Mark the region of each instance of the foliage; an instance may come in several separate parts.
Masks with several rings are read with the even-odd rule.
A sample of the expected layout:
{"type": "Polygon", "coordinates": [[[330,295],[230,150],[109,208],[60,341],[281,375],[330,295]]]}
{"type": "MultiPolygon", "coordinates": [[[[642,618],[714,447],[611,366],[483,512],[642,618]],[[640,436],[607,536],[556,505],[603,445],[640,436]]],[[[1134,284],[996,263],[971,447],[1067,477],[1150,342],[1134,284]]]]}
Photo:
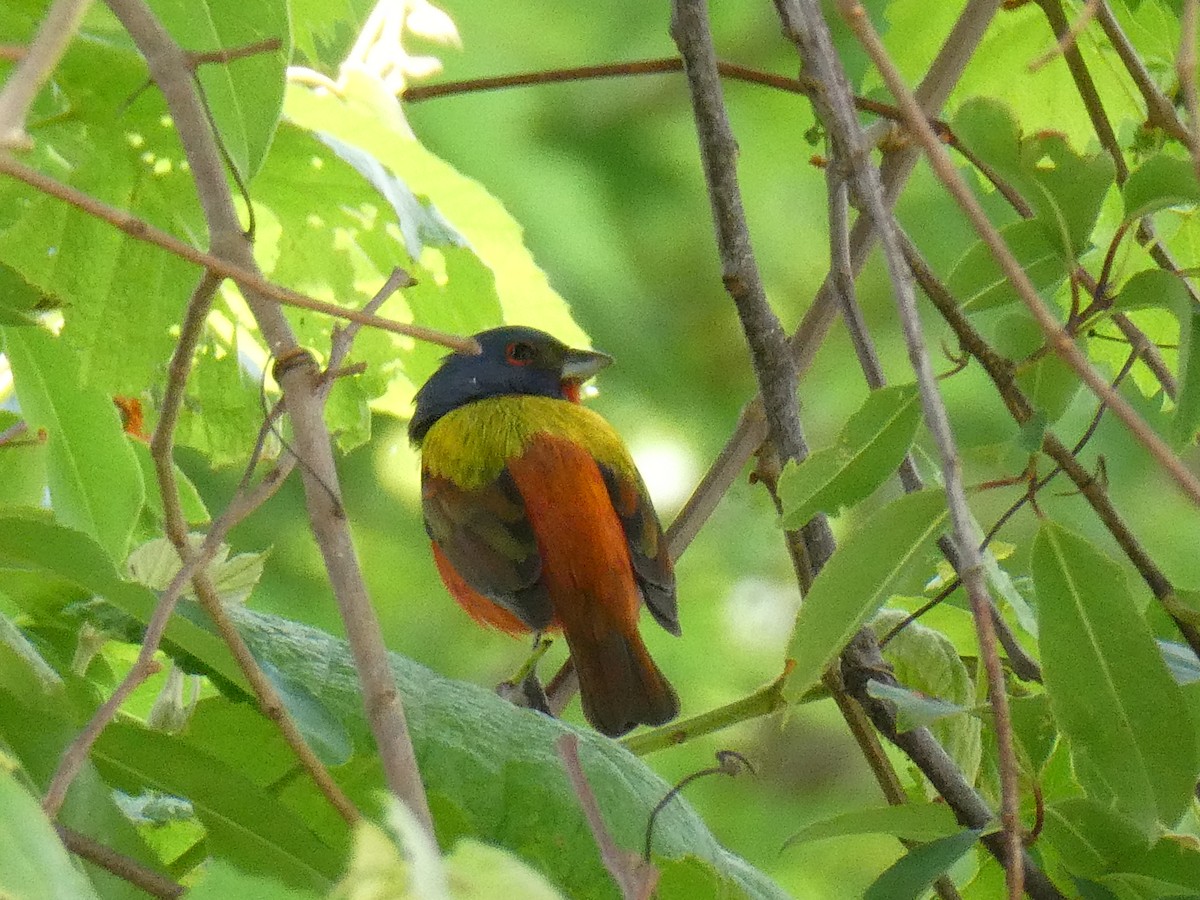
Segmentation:
{"type": "MultiPolygon", "coordinates": [[[[802,381],[800,413],[814,452],[779,472],[779,515],[761,486],[738,483],[678,566],[685,639],[647,638],[684,699],[685,719],[631,745],[669,747],[645,761],[588,729],[516,708],[484,688],[515,669],[520,652],[458,619],[430,567],[401,422],[445,347],[372,326],[356,334],[330,388],[323,421],[342,455],[345,492],[436,826],[436,847],[407,808],[387,794],[355,665],[305,533],[303,500],[293,483],[214,546],[206,570],[220,600],[306,742],[366,819],[352,826],[338,816],[256,700],[247,675],[192,589],[166,625],[156,666],[99,736],[55,816],[39,806],[63,754],[124,678],[179,564],[167,521],[178,504],[192,554],[246,483],[287,462],[296,425],[261,426],[282,393],[254,301],[225,280],[190,357],[169,494],[149,441],[167,401],[171,358],[202,270],[144,237],[153,227],[207,252],[211,225],[172,115],[133,40],[107,6],[93,3],[23,123],[32,143],[14,159],[143,223],[125,232],[14,177],[0,179],[0,893],[22,898],[137,896],[130,884],[80,852],[75,832],[206,897],[617,897],[554,742],[578,732],[584,770],[617,845],[640,853],[655,806],[719,747],[736,747],[757,763],[759,778],[699,782],[653,817],[658,897],[919,896],[944,874],[969,898],[997,897],[1004,875],[981,842],[999,823],[959,823],[918,761],[891,747],[887,759],[910,803],[886,807],[828,695],[845,646],[866,625],[896,682],[873,672],[855,705],[882,704],[902,734],[928,728],[961,778],[995,811],[1011,750],[1030,859],[1065,896],[1141,898],[1189,895],[1199,883],[1200,676],[1189,634],[1200,634],[1197,510],[1055,351],[985,244],[923,167],[901,191],[896,215],[961,315],[920,310],[956,444],[978,523],[1004,528],[985,554],[986,581],[1010,640],[1004,684],[1012,714],[1011,748],[999,736],[970,605],[943,553],[952,525],[940,462],[879,265],[872,259],[856,283],[864,318],[893,386],[867,393],[844,328],[831,333],[802,381]],[[799,604],[784,537],[823,514],[839,542],[799,604]],[[1051,475],[1054,440],[1070,447],[1088,479],[1051,475]],[[908,455],[927,488],[900,497],[895,473],[908,455]],[[891,637],[891,632],[938,593],[942,603],[891,637]]],[[[150,0],[149,7],[185,51],[232,56],[195,62],[241,225],[253,232],[255,260],[268,281],[351,310],[363,310],[397,265],[417,281],[371,309],[384,318],[462,336],[505,321],[534,324],[578,345],[591,333],[620,360],[598,402],[628,436],[662,512],[676,508],[669,487],[718,450],[754,387],[743,338],[721,282],[680,74],[402,103],[396,94],[441,68],[460,78],[674,53],[662,8],[612,3],[604,30],[556,4],[317,3],[150,0]],[[371,31],[387,9],[403,27],[371,31]]],[[[1194,473],[1200,418],[1198,175],[1194,101],[1180,85],[1181,4],[1158,0],[1106,5],[1153,84],[1137,84],[1098,19],[1036,72],[1028,64],[1053,46],[1054,0],[1004,5],[939,116],[956,164],[1069,339],[1194,473]]],[[[770,299],[787,328],[801,321],[829,265],[824,174],[798,165],[825,133],[802,96],[727,83],[753,237],[770,299]]],[[[907,79],[921,78],[961,8],[912,0],[877,0],[868,12],[907,79]]],[[[796,60],[768,6],[712,8],[719,52],[766,71],[795,72],[796,60]]],[[[284,307],[291,328],[322,365],[337,355],[346,323],[307,309],[284,307]]],[[[871,63],[829,7],[838,50],[857,93],[890,104],[871,63]]],[[[0,47],[27,47],[48,7],[40,0],[0,0],[0,47]]],[[[0,60],[0,87],[18,66],[0,60]]]]}

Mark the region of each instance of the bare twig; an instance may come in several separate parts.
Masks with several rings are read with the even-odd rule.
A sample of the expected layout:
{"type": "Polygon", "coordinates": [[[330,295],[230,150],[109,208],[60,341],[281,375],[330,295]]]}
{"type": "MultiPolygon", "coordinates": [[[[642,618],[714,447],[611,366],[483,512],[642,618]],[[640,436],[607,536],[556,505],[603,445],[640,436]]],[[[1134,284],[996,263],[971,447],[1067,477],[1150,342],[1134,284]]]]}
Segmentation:
{"type": "Polygon", "coordinates": [[[1096,13],[1099,0],[1088,0],[1074,23],[1059,36],[1055,46],[1044,54],[1029,63],[1028,70],[1032,73],[1036,72],[1059,56],[1064,54],[1071,48],[1075,46],[1078,36],[1090,22],[1096,13]]]}
{"type": "Polygon", "coordinates": [[[572,733],[566,733],[559,738],[556,745],[570,784],[579,802],[600,853],[602,862],[617,884],[624,900],[650,900],[661,875],[656,868],[637,854],[618,846],[609,832],[595,796],[583,771],[578,749],[578,737],[572,733]]]}
{"type": "Polygon", "coordinates": [[[478,353],[478,347],[472,339],[445,334],[435,330],[369,315],[312,298],[264,279],[256,266],[240,264],[215,252],[206,253],[122,210],[116,209],[17,161],[9,155],[0,151],[0,173],[8,175],[110,224],[134,238],[158,246],[174,255],[236,282],[244,293],[252,293],[263,301],[302,308],[448,347],[461,352],[478,353]]]}
{"type": "Polygon", "coordinates": [[[55,0],[39,27],[36,35],[0,92],[0,151],[4,148],[27,149],[31,144],[25,129],[27,116],[36,95],[51,74],[74,36],[91,0],[55,0]]]}
{"type": "Polygon", "coordinates": [[[80,832],[57,823],[55,829],[64,846],[72,853],[108,871],[153,897],[163,900],[173,900],[183,895],[186,888],[160,873],[148,868],[138,861],[107,846],[80,832]]]}
{"type": "MultiPolygon", "coordinates": [[[[991,251],[998,265],[1047,337],[1050,346],[1097,397],[1105,402],[1122,421],[1132,436],[1145,448],[1157,465],[1167,472],[1189,499],[1200,506],[1200,482],[1138,414],[1125,399],[1111,390],[1106,379],[1095,370],[1037,293],[1036,289],[949,159],[944,148],[926,122],[924,115],[902,78],[878,42],[871,43],[869,37],[866,46],[890,91],[907,114],[909,128],[923,148],[934,172],[967,215],[976,231],[991,251]]],[[[854,20],[865,21],[865,12],[860,11],[854,20]]]]}
{"type": "MultiPolygon", "coordinates": [[[[331,342],[331,347],[324,378],[328,385],[332,383],[334,373],[341,367],[349,352],[354,340],[362,326],[362,322],[353,321],[344,328],[335,328],[331,342]]],[[[407,271],[399,267],[395,267],[387,279],[374,296],[362,309],[363,314],[374,315],[378,308],[398,290],[413,286],[417,283],[407,271]]]]}
{"type": "Polygon", "coordinates": [[[717,765],[700,769],[690,773],[673,786],[669,792],[655,805],[648,818],[643,856],[643,860],[647,863],[651,861],[654,827],[658,816],[672,800],[679,796],[686,787],[699,779],[713,775],[724,775],[735,778],[748,770],[752,774],[757,774],[752,765],[741,753],[731,750],[718,750],[716,753],[717,765]]]}
{"type": "MultiPolygon", "coordinates": [[[[368,595],[341,502],[330,436],[323,420],[319,371],[313,358],[301,359],[278,375],[293,428],[296,455],[305,461],[302,472],[311,527],[324,559],[363,690],[363,701],[389,787],[408,807],[431,836],[433,832],[431,815],[377,618],[368,595]]],[[[218,150],[196,91],[186,55],[173,41],[143,0],[109,0],[109,5],[148,62],[150,73],[165,97],[189,163],[209,229],[214,255],[244,272],[258,274],[252,250],[239,225],[218,150]]],[[[272,354],[278,359],[295,358],[299,351],[294,333],[278,305],[257,287],[241,282],[242,291],[272,354]]]]}
{"type": "Polygon", "coordinates": [[[1157,85],[1138,52],[1120,26],[1106,0],[1099,0],[1096,13],[1097,20],[1140,92],[1147,106],[1147,116],[1149,124],[1162,129],[1171,136],[1189,146],[1192,142],[1192,136],[1179,120],[1174,105],[1157,85]]]}
{"type": "Polygon", "coordinates": [[[753,365],[773,441],[782,459],[802,459],[806,452],[797,417],[796,376],[782,326],[769,305],[752,250],[736,174],[737,147],[726,112],[704,0],[675,0],[672,5],[671,33],[684,61],[714,223],[724,285],[734,302],[750,348],[753,365]]]}
{"type": "Polygon", "coordinates": [[[0,448],[15,441],[28,431],[28,424],[23,420],[17,422],[0,432],[0,448]]]}
{"type": "Polygon", "coordinates": [[[271,37],[242,46],[233,48],[209,51],[188,52],[187,57],[190,65],[194,70],[205,64],[227,64],[234,61],[280,50],[282,43],[278,37],[271,37]]]}

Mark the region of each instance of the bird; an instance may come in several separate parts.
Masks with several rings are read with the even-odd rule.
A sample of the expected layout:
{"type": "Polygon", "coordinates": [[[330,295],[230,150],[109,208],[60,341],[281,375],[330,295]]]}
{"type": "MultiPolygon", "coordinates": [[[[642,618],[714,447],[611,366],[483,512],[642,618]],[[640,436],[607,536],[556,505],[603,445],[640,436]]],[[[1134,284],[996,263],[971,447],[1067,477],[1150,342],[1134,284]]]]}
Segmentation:
{"type": "Polygon", "coordinates": [[[481,353],[451,352],[416,395],[408,436],[421,453],[422,512],[437,571],[451,596],[477,622],[513,635],[562,631],[575,664],[585,718],[600,733],[616,738],[638,725],[662,725],[679,715],[679,698],[650,655],[638,629],[642,604],[658,624],[677,637],[680,633],[673,566],[653,504],[628,449],[614,428],[598,413],[580,403],[582,383],[613,362],[606,353],[571,348],[544,331],[524,326],[503,326],[473,335],[481,353]]]}

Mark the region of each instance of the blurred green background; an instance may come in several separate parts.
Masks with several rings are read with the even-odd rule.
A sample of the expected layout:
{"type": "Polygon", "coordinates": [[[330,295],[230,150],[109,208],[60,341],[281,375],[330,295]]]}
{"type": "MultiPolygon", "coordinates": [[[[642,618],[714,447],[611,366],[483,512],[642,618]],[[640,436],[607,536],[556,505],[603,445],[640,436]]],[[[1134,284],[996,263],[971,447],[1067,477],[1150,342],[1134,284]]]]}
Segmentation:
{"type": "MultiPolygon", "coordinates": [[[[529,247],[596,346],[617,357],[592,403],[629,440],[666,524],[727,438],[754,384],[734,309],[722,286],[683,76],[672,74],[525,88],[432,100],[407,107],[417,138],[501,199],[525,229],[529,247]]],[[[902,850],[892,838],[857,838],[780,850],[786,838],[808,822],[883,800],[833,705],[824,701],[772,719],[744,724],[648,759],[670,781],[711,763],[715,749],[735,748],[756,763],[758,777],[701,780],[686,791],[719,838],[800,897],[856,897],[902,850]]],[[[778,675],[799,596],[766,493],[741,479],[678,565],[682,639],[674,639],[646,620],[644,630],[653,654],[678,687],[685,716],[737,699],[778,675]]],[[[490,685],[508,677],[526,655],[526,644],[476,628],[450,600],[436,577],[420,520],[416,462],[399,421],[378,417],[372,443],[344,460],[347,506],[390,647],[450,676],[490,685]]],[[[824,148],[805,139],[814,122],[807,100],[764,88],[730,82],[725,93],[741,149],[740,172],[751,232],[771,301],[789,331],[798,323],[828,267],[824,172],[809,161],[824,148]]],[[[429,47],[446,65],[437,81],[676,55],[668,32],[669,4],[631,0],[564,7],[549,0],[451,0],[441,5],[459,26],[463,51],[429,47]]],[[[1052,43],[1040,11],[1031,6],[1002,14],[951,105],[984,93],[1018,106],[1025,131],[1054,127],[1088,149],[1088,127],[1059,62],[1029,76],[1025,64],[1052,43]]],[[[232,539],[238,549],[274,548],[254,605],[339,632],[338,623],[294,479],[279,498],[241,526],[232,539]]],[[[1007,416],[976,374],[968,372],[944,383],[971,477],[1024,466],[1007,416]]],[[[843,329],[837,327],[802,386],[802,417],[813,446],[825,444],[867,393],[843,329]]],[[[720,56],[779,74],[795,74],[797,54],[782,37],[772,5],[719,3],[711,10],[720,56]]],[[[871,3],[873,17],[910,80],[921,75],[963,4],[871,3]]],[[[900,216],[943,275],[972,241],[964,222],[920,169],[900,203],[900,216]]],[[[881,264],[875,258],[860,282],[861,298],[891,379],[911,381],[881,264]]],[[[1126,461],[1125,498],[1138,496],[1140,457],[1107,427],[1096,444],[1126,461]]],[[[236,473],[207,473],[194,458],[191,473],[216,509],[232,492],[236,473]]],[[[843,35],[838,39],[859,92],[877,94],[877,83],[843,35]]],[[[977,509],[985,525],[1017,495],[1014,489],[981,495],[977,509]]],[[[1133,115],[1130,98],[1102,76],[1101,87],[1119,122],[1133,115]]],[[[1179,536],[1162,525],[1150,544],[1180,547],[1179,536]]],[[[1080,503],[1061,497],[1065,517],[1087,523],[1080,503]]],[[[1032,521],[1026,512],[1003,537],[1015,542],[1032,521]]],[[[1079,402],[1067,422],[1083,423],[1091,409],[1079,402]]],[[[559,646],[544,666],[549,674],[563,658],[559,646]]],[[[912,573],[914,593],[931,573],[912,573]]],[[[352,41],[354,15],[338,42],[352,41]]]]}

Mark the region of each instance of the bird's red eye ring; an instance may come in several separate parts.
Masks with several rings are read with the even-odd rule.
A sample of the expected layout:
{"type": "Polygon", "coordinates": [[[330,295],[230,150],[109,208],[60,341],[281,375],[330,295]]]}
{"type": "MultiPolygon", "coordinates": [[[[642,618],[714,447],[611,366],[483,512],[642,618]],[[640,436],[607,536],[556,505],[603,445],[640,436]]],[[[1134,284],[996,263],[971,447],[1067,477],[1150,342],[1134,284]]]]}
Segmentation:
{"type": "Polygon", "coordinates": [[[536,350],[531,344],[524,342],[513,342],[508,345],[505,352],[506,358],[509,363],[515,365],[522,366],[530,364],[536,358],[536,350]]]}

